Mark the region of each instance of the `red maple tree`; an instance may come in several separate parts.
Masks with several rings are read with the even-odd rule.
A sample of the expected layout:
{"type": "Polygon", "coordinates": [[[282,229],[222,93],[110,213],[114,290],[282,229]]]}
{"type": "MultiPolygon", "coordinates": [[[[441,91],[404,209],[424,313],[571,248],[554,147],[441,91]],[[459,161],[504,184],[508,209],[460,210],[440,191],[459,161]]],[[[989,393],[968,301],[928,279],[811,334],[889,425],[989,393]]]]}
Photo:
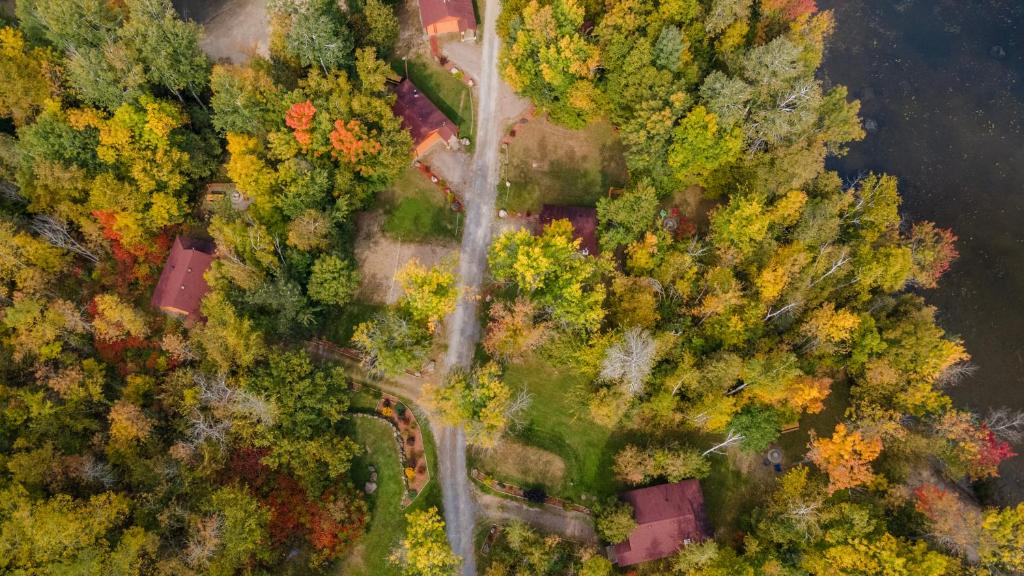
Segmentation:
{"type": "Polygon", "coordinates": [[[286,125],[293,129],[294,138],[304,147],[310,146],[311,138],[310,130],[316,109],[310,100],[293,104],[286,113],[285,117],[286,125]]]}
{"type": "Polygon", "coordinates": [[[778,14],[787,20],[795,20],[801,17],[812,14],[819,11],[815,0],[762,0],[762,7],[765,12],[778,14]]]}

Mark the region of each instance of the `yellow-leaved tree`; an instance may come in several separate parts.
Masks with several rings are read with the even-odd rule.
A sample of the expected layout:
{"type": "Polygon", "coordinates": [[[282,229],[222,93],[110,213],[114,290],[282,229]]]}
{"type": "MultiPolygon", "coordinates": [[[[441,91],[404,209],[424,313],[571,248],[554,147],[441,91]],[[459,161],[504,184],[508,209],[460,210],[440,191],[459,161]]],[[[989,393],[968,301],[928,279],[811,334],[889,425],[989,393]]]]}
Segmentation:
{"type": "Polygon", "coordinates": [[[836,427],[831,438],[816,438],[811,441],[808,457],[829,476],[829,493],[866,484],[872,481],[875,477],[870,465],[879,455],[882,449],[882,439],[865,437],[861,432],[848,430],[845,424],[839,423],[836,427]]]}

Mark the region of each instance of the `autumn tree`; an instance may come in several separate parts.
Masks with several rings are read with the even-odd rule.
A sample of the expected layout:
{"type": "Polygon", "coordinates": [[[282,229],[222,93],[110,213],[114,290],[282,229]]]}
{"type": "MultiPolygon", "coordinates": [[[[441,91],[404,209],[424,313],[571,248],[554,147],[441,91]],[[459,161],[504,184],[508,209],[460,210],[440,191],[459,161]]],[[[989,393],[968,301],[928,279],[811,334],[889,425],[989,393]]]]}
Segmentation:
{"type": "Polygon", "coordinates": [[[458,297],[458,290],[455,277],[448,266],[425,267],[413,259],[396,276],[404,291],[400,304],[415,321],[422,322],[430,332],[434,332],[442,319],[454,311],[458,297]]]}
{"type": "Polygon", "coordinates": [[[642,484],[661,477],[672,483],[688,478],[704,478],[710,471],[709,463],[694,448],[672,446],[661,448],[642,448],[629,444],[615,455],[614,471],[617,477],[632,484],[642,484]]]}
{"type": "Polygon", "coordinates": [[[491,273],[497,281],[514,285],[537,306],[549,313],[554,322],[565,327],[592,330],[597,328],[604,316],[602,305],[605,293],[604,286],[597,282],[600,267],[597,261],[578,252],[579,241],[572,238],[572,226],[567,220],[560,220],[549,224],[541,235],[536,236],[525,230],[505,233],[492,244],[489,255],[491,273]]]}
{"type": "Polygon", "coordinates": [[[674,130],[672,142],[667,159],[668,165],[675,170],[676,177],[682,185],[703,184],[712,173],[734,161],[741,149],[742,141],[739,129],[735,127],[728,131],[720,129],[717,117],[702,106],[697,106],[688,113],[674,130]]]}
{"type": "Polygon", "coordinates": [[[436,508],[432,508],[426,510],[416,511],[406,514],[406,534],[399,546],[391,555],[391,562],[399,566],[405,576],[454,576],[461,565],[461,558],[454,554],[448,544],[444,529],[445,525],[436,508]]]}
{"type": "Polygon", "coordinates": [[[428,402],[448,424],[465,428],[468,442],[487,448],[494,447],[507,429],[530,403],[530,396],[524,391],[516,393],[500,379],[500,367],[493,362],[475,368],[471,373],[452,371],[442,385],[426,384],[423,392],[428,402]]]}
{"type": "Polygon", "coordinates": [[[119,340],[127,337],[140,338],[149,334],[146,319],[139,311],[115,294],[101,294],[94,299],[96,314],[93,320],[93,327],[99,339],[109,341],[119,340]]]}
{"type": "Polygon", "coordinates": [[[613,251],[618,247],[632,242],[638,239],[655,225],[658,208],[658,196],[654,186],[648,181],[641,181],[636,185],[624,191],[618,197],[598,199],[597,212],[600,225],[600,242],[603,251],[613,251]]]}
{"type": "Polygon", "coordinates": [[[65,493],[46,499],[33,500],[21,485],[13,484],[3,490],[4,512],[0,517],[0,532],[5,536],[0,541],[0,567],[7,571],[27,573],[43,572],[62,562],[71,561],[101,569],[110,559],[110,544],[106,536],[125,520],[131,509],[130,498],[111,492],[102,492],[85,499],[74,499],[65,493]]]}
{"type": "Polygon", "coordinates": [[[1020,571],[1024,569],[1024,557],[1021,553],[1024,548],[1024,532],[1021,528],[1024,524],[1024,505],[1019,504],[1015,507],[1009,507],[1001,509],[991,509],[986,511],[982,524],[984,538],[981,553],[982,562],[986,565],[998,570],[1020,571]]]}
{"type": "Polygon", "coordinates": [[[808,458],[829,476],[829,491],[833,492],[859,486],[870,483],[875,477],[870,465],[880,454],[883,445],[879,438],[866,438],[857,430],[848,431],[846,424],[840,423],[836,427],[831,438],[817,438],[811,441],[808,458]]]}
{"type": "MultiPolygon", "coordinates": [[[[218,489],[210,498],[206,507],[212,519],[212,532],[204,537],[216,539],[209,547],[211,551],[208,557],[201,558],[196,567],[212,575],[227,575],[236,573],[241,567],[256,558],[266,554],[266,536],[265,529],[269,516],[265,508],[242,488],[229,486],[218,489]]],[[[201,529],[205,527],[201,523],[196,528],[201,529]]]]}
{"type": "Polygon", "coordinates": [[[429,351],[431,336],[426,327],[394,310],[388,310],[376,315],[368,321],[358,325],[352,337],[352,343],[365,354],[364,364],[376,373],[393,376],[406,370],[417,369],[421,366],[429,351]]]}
{"type": "Polygon", "coordinates": [[[0,32],[0,72],[5,80],[0,90],[0,117],[10,117],[16,126],[27,124],[56,93],[58,77],[53,55],[44,49],[29,47],[21,31],[10,27],[1,27],[0,32]]]}
{"type": "Polygon", "coordinates": [[[381,0],[364,0],[361,13],[366,30],[363,36],[363,42],[376,48],[381,55],[387,55],[391,53],[399,36],[399,22],[394,10],[390,5],[381,0]]]}
{"type": "Polygon", "coordinates": [[[513,303],[497,302],[490,308],[487,332],[483,339],[483,346],[489,355],[508,362],[518,362],[544,342],[550,336],[551,327],[548,322],[538,321],[535,306],[526,298],[518,298],[513,303]]]}
{"type": "Polygon", "coordinates": [[[598,534],[606,541],[613,544],[625,541],[637,526],[634,516],[633,506],[625,502],[613,500],[601,507],[596,514],[595,523],[598,534]]]}
{"type": "Polygon", "coordinates": [[[330,305],[341,306],[350,302],[358,289],[359,279],[358,272],[351,263],[332,254],[326,254],[317,258],[312,267],[307,289],[309,296],[315,301],[330,305]]]}
{"type": "Polygon", "coordinates": [[[952,263],[959,255],[955,245],[957,238],[950,230],[936,227],[932,222],[915,222],[911,229],[910,242],[914,267],[912,277],[913,282],[925,288],[933,288],[937,286],[937,281],[949,268],[952,263]]]}
{"type": "Polygon", "coordinates": [[[214,292],[204,298],[201,308],[203,314],[207,319],[206,324],[193,333],[205,352],[206,356],[219,371],[226,372],[235,366],[245,368],[253,365],[265,352],[264,336],[255,327],[251,319],[240,315],[232,303],[222,293],[214,292]]]}
{"type": "Polygon", "coordinates": [[[584,23],[584,10],[578,0],[556,0],[550,3],[543,3],[533,0],[525,5],[512,19],[508,27],[508,42],[501,58],[502,73],[513,89],[530,96],[557,121],[573,127],[580,127],[594,117],[599,105],[599,94],[593,82],[599,62],[599,51],[580,31],[584,23]]]}
{"type": "Polygon", "coordinates": [[[981,540],[982,522],[982,512],[963,500],[954,491],[932,483],[924,483],[913,490],[915,509],[927,518],[929,525],[929,534],[937,543],[954,553],[963,556],[976,557],[978,553],[978,545],[981,540]]]}

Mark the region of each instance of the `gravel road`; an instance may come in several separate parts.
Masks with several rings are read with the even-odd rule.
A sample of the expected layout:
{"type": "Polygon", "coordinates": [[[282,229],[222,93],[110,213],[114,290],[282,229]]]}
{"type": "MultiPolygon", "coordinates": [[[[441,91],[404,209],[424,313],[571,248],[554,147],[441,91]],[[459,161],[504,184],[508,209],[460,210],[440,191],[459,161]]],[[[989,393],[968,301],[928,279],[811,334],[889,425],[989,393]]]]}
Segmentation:
{"type": "MultiPolygon", "coordinates": [[[[501,8],[500,0],[487,0],[484,10],[482,71],[479,80],[476,146],[471,176],[472,187],[465,195],[466,224],[460,253],[459,272],[462,295],[447,325],[449,336],[446,368],[469,367],[479,335],[478,310],[478,296],[486,267],[487,251],[490,243],[499,173],[499,147],[502,127],[497,105],[499,94],[498,60],[500,41],[495,31],[496,20],[501,8]]],[[[476,564],[473,543],[476,511],[467,473],[465,436],[461,429],[445,427],[439,435],[438,455],[448,537],[453,550],[463,558],[463,576],[476,576],[476,564]]]]}

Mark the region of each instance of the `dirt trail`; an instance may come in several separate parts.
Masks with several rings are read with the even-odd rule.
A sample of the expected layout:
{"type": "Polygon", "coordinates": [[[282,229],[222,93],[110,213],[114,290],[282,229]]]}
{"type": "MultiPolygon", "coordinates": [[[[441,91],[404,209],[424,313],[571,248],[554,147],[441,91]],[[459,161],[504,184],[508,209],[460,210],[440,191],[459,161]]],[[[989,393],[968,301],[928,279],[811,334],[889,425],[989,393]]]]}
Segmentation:
{"type": "MultiPolygon", "coordinates": [[[[491,237],[499,172],[499,148],[502,126],[497,106],[501,84],[497,72],[500,41],[495,31],[497,17],[501,9],[501,0],[487,0],[484,10],[482,67],[479,82],[476,145],[471,178],[472,188],[465,193],[466,225],[460,254],[459,271],[462,295],[448,323],[449,339],[446,367],[469,367],[479,335],[478,310],[478,296],[485,272],[487,251],[491,237]]],[[[463,576],[476,576],[476,563],[473,542],[476,511],[466,467],[466,444],[463,430],[446,426],[439,435],[438,455],[448,537],[454,551],[463,558],[463,576]]]]}
{"type": "Polygon", "coordinates": [[[474,489],[475,495],[484,516],[493,521],[500,522],[516,519],[545,532],[554,533],[579,543],[597,546],[598,542],[592,519],[589,515],[579,512],[568,511],[549,506],[533,507],[520,502],[484,493],[474,489]]]}

